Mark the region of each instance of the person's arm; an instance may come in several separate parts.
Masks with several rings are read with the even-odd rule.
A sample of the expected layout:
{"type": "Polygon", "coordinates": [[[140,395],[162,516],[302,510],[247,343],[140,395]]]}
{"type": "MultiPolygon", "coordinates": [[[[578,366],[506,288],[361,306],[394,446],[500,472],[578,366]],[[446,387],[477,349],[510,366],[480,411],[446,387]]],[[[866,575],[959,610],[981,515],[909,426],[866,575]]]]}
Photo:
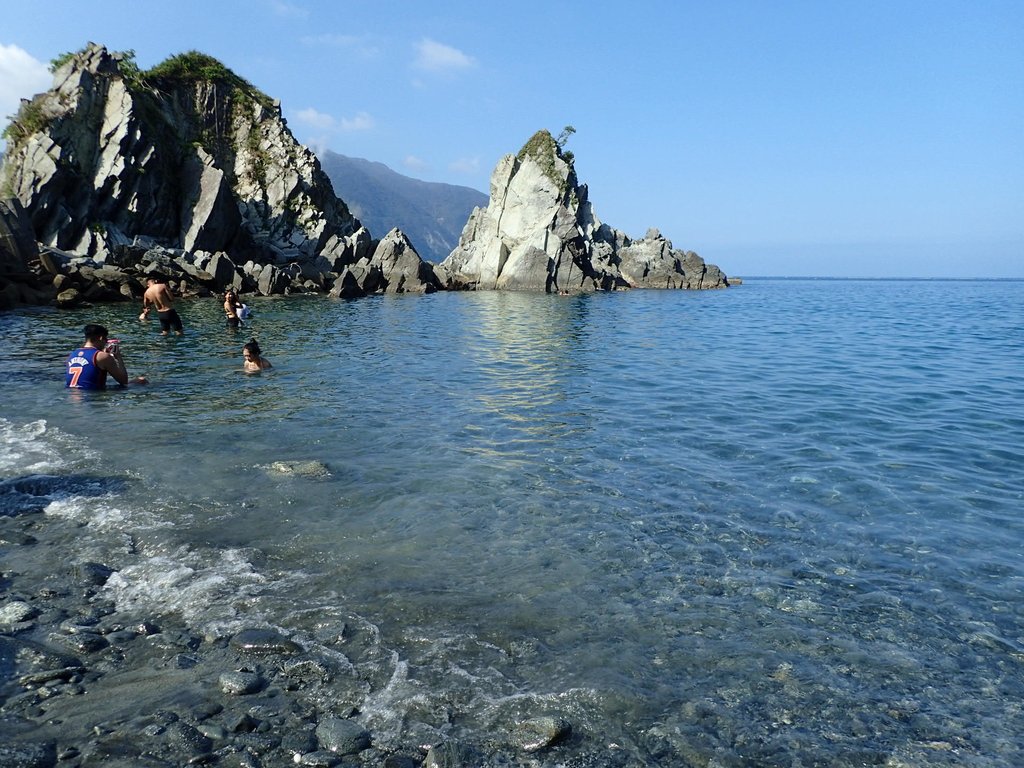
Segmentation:
{"type": "Polygon", "coordinates": [[[237,319],[240,319],[237,312],[237,308],[232,301],[225,300],[224,307],[226,314],[229,318],[233,317],[237,319]]]}
{"type": "Polygon", "coordinates": [[[120,356],[112,354],[102,350],[97,352],[94,358],[94,362],[97,367],[111,375],[121,386],[128,386],[129,380],[126,369],[120,356]]]}

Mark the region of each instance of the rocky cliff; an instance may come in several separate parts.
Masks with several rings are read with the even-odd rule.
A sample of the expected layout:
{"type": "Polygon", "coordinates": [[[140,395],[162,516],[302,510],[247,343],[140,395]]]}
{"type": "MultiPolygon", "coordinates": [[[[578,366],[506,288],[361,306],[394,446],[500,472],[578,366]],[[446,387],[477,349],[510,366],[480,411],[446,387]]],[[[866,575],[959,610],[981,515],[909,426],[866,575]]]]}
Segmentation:
{"type": "Polygon", "coordinates": [[[650,230],[642,240],[634,240],[599,221],[588,198],[587,186],[578,183],[572,157],[548,131],[538,131],[517,154],[503,156],[491,176],[489,206],[475,209],[464,229],[458,246],[437,268],[438,275],[450,287],[571,292],[643,287],[701,289],[728,287],[728,278],[714,265],[705,263],[695,252],[678,250],[656,230],[650,230]]]}
{"type": "Polygon", "coordinates": [[[58,305],[138,298],[146,277],[158,273],[180,294],[208,295],[227,289],[265,294],[317,291],[339,296],[463,289],[586,291],[634,287],[715,288],[729,285],[725,275],[692,252],[678,251],[654,230],[637,241],[599,222],[575,173],[571,155],[546,131],[537,132],[517,155],[503,157],[493,174],[487,208],[474,209],[453,252],[437,267],[422,259],[408,236],[396,228],[377,241],[338,197],[315,155],[292,138],[277,103],[211,57],[195,52],[175,56],[146,72],[139,71],[132,56],[93,44],[54,63],[52,89],[26,101],[3,134],[9,143],[0,170],[0,306],[55,300],[58,305]]]}
{"type": "Polygon", "coordinates": [[[195,52],[173,57],[149,71],[140,73],[132,57],[92,44],[54,66],[53,88],[25,102],[4,134],[9,144],[0,172],[0,198],[14,198],[27,214],[32,238],[53,256],[45,261],[59,277],[79,279],[85,269],[106,268],[107,284],[97,290],[90,271],[88,288],[95,300],[136,295],[146,272],[161,271],[184,293],[220,290],[228,285],[260,293],[328,289],[346,266],[372,255],[377,245],[337,195],[315,156],[293,138],[275,102],[212,58],[195,52]]]}
{"type": "Polygon", "coordinates": [[[315,156],[291,137],[276,103],[210,57],[193,53],[175,57],[144,74],[122,56],[93,43],[55,69],[53,88],[25,103],[15,121],[1,176],[5,191],[18,198],[29,212],[38,242],[102,260],[118,246],[142,237],[188,251],[225,251],[240,261],[249,258],[269,263],[307,262],[315,259],[332,238],[348,238],[361,226],[337,197],[315,156]]]}

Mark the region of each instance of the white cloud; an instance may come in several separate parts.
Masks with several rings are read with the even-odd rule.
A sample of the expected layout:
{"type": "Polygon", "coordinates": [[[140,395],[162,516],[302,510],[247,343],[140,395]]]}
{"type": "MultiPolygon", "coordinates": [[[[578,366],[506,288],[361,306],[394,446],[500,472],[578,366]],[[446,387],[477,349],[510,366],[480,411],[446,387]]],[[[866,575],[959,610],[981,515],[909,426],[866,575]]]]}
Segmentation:
{"type": "Polygon", "coordinates": [[[480,161],[479,157],[474,157],[470,158],[459,158],[448,165],[450,171],[462,174],[472,174],[478,172],[480,165],[480,161]]]}
{"type": "Polygon", "coordinates": [[[327,136],[318,136],[310,138],[305,141],[305,144],[313,153],[322,158],[325,152],[328,150],[330,142],[327,136]]]}
{"type": "Polygon", "coordinates": [[[287,18],[307,19],[309,15],[308,9],[302,7],[282,0],[271,0],[270,7],[276,15],[287,18]]]}
{"type": "Polygon", "coordinates": [[[48,70],[47,65],[37,60],[16,45],[0,45],[0,116],[6,124],[6,118],[16,113],[22,98],[30,98],[37,93],[47,90],[52,82],[52,77],[48,70]]]}
{"type": "Polygon", "coordinates": [[[429,169],[429,166],[427,162],[413,155],[408,155],[403,161],[403,165],[407,168],[414,171],[424,171],[429,169]]]}
{"type": "Polygon", "coordinates": [[[448,72],[467,69],[473,67],[476,63],[474,59],[456,48],[437,42],[428,38],[423,38],[416,46],[417,55],[415,61],[415,66],[421,69],[438,72],[448,72]]]}
{"type": "Polygon", "coordinates": [[[374,127],[375,123],[371,115],[363,111],[359,111],[353,118],[342,118],[340,125],[341,129],[345,131],[357,131],[368,130],[374,127]]]}
{"type": "Polygon", "coordinates": [[[313,48],[328,48],[341,49],[364,58],[377,58],[380,53],[380,49],[369,37],[346,34],[325,33],[318,35],[309,35],[301,38],[302,44],[313,48]]]}
{"type": "Polygon", "coordinates": [[[296,119],[300,122],[315,129],[322,131],[330,130],[335,127],[336,123],[334,118],[313,108],[308,108],[299,111],[296,115],[296,119]]]}

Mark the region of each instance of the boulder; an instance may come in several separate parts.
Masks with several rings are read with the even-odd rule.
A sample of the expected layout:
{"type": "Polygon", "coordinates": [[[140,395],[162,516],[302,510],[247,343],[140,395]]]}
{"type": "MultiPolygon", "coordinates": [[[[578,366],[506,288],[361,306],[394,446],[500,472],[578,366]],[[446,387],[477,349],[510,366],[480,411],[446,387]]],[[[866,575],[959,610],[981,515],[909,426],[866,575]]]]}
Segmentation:
{"type": "Polygon", "coordinates": [[[397,228],[390,231],[379,243],[367,265],[366,276],[361,284],[364,290],[368,293],[382,290],[387,293],[418,292],[422,293],[435,292],[440,286],[440,282],[434,272],[432,265],[422,259],[404,233],[397,228]],[[373,285],[368,284],[370,280],[374,280],[373,285]]]}

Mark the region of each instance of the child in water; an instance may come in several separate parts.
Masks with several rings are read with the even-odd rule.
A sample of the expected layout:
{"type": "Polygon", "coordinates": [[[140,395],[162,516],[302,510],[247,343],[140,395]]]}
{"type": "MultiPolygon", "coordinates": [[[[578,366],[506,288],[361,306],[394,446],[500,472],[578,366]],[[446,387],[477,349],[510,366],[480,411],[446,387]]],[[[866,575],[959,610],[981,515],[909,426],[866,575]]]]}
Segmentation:
{"type": "Polygon", "coordinates": [[[244,371],[248,373],[253,373],[272,368],[271,362],[261,356],[261,351],[257,341],[253,338],[243,347],[244,367],[244,371]]]}

